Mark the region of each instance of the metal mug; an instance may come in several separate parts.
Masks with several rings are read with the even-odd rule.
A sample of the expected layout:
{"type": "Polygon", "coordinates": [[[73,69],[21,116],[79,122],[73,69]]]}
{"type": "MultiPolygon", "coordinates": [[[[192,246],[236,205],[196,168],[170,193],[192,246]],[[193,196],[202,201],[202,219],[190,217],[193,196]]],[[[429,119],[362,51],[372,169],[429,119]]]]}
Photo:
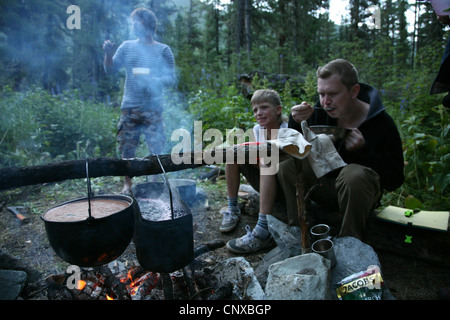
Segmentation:
{"type": "Polygon", "coordinates": [[[318,254],[331,261],[331,268],[334,268],[336,265],[336,259],[334,249],[333,247],[334,245],[332,241],[328,239],[319,239],[313,243],[311,248],[313,252],[318,254]]]}
{"type": "Polygon", "coordinates": [[[318,224],[312,227],[311,226],[310,232],[312,240],[312,242],[314,242],[321,239],[326,239],[329,235],[330,231],[330,227],[328,225],[324,224],[318,224]]]}

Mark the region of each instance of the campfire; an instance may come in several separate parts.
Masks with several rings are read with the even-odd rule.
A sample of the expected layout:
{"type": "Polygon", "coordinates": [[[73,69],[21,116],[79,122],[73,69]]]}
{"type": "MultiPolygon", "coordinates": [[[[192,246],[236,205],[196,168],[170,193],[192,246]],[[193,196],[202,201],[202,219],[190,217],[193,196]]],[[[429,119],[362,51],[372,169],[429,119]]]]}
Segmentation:
{"type": "MultiPolygon", "coordinates": [[[[106,265],[90,268],[79,268],[78,279],[73,274],[69,273],[48,276],[45,280],[45,285],[49,295],[54,299],[67,300],[210,300],[226,298],[223,293],[230,292],[220,286],[205,262],[197,259],[185,267],[172,273],[159,273],[145,270],[141,265],[132,265],[116,260],[106,265]]],[[[194,254],[197,257],[204,253],[214,250],[225,245],[222,241],[219,240],[197,247],[194,254]]]]}
{"type": "Polygon", "coordinates": [[[160,274],[151,272],[145,272],[140,266],[133,266],[127,271],[120,272],[116,267],[103,266],[103,267],[92,269],[83,269],[81,273],[81,279],[77,280],[73,289],[68,283],[70,280],[70,275],[66,274],[62,275],[52,275],[46,278],[46,282],[50,288],[55,290],[54,294],[65,295],[67,299],[82,300],[159,300],[164,299],[163,287],[160,274]]]}

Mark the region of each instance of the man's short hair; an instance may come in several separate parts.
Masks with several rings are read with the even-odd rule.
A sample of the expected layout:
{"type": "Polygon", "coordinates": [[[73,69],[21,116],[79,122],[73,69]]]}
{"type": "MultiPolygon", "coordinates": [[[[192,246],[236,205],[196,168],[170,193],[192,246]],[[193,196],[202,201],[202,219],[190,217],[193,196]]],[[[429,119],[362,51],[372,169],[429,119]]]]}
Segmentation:
{"type": "Polygon", "coordinates": [[[353,64],[348,61],[344,59],[337,59],[328,63],[324,66],[318,68],[317,73],[317,78],[326,79],[330,77],[335,74],[339,75],[342,83],[346,86],[349,91],[354,85],[359,83],[358,74],[356,69],[353,64]]]}
{"type": "Polygon", "coordinates": [[[251,99],[251,105],[258,104],[256,103],[268,102],[274,105],[274,106],[278,106],[281,105],[281,100],[279,95],[275,90],[267,89],[259,89],[254,92],[251,99]]]}
{"type": "Polygon", "coordinates": [[[153,36],[156,31],[156,22],[157,20],[155,15],[151,10],[144,8],[138,8],[134,10],[133,11],[130,16],[131,19],[137,19],[143,24],[146,29],[152,33],[153,36]]]}

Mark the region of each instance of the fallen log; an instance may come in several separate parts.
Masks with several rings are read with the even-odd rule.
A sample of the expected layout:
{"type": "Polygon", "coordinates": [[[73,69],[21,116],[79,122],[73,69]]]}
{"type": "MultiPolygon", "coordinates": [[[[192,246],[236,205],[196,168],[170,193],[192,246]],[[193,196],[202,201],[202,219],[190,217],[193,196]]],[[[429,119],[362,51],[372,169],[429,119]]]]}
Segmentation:
{"type": "MultiPolygon", "coordinates": [[[[158,161],[158,156],[166,172],[178,171],[190,168],[194,168],[210,164],[228,163],[240,161],[236,163],[254,163],[256,157],[260,155],[271,156],[269,143],[257,145],[239,145],[224,149],[216,149],[205,151],[180,154],[152,155],[140,159],[94,158],[88,160],[89,170],[89,176],[92,178],[106,176],[128,176],[132,177],[145,175],[160,174],[162,171],[158,161]]],[[[55,182],[72,179],[77,179],[86,178],[86,160],[72,160],[45,164],[43,165],[24,167],[12,167],[0,169],[0,190],[8,189],[37,184],[55,182]]]]}

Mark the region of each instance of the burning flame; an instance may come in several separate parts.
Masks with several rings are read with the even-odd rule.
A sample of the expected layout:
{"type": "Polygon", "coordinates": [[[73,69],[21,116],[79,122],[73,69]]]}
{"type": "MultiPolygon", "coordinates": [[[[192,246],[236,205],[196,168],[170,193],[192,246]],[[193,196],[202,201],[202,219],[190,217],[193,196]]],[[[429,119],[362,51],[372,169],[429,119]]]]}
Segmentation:
{"type": "Polygon", "coordinates": [[[131,283],[133,283],[132,275],[132,271],[131,268],[128,272],[126,277],[120,279],[121,282],[123,283],[127,281],[128,280],[130,280],[131,283]]]}
{"type": "Polygon", "coordinates": [[[106,299],[109,300],[115,300],[113,298],[108,295],[106,295],[106,299]]]}
{"type": "Polygon", "coordinates": [[[79,280],[77,283],[76,288],[77,289],[81,291],[82,290],[83,290],[86,284],[87,283],[83,280],[79,280]]]}
{"type": "Polygon", "coordinates": [[[149,272],[142,276],[136,279],[133,279],[134,274],[134,270],[130,269],[127,274],[127,275],[121,278],[120,280],[121,282],[126,284],[130,296],[135,296],[140,288],[141,285],[146,281],[150,279],[151,283],[152,282],[155,286],[157,282],[157,274],[150,272],[149,272]]]}

